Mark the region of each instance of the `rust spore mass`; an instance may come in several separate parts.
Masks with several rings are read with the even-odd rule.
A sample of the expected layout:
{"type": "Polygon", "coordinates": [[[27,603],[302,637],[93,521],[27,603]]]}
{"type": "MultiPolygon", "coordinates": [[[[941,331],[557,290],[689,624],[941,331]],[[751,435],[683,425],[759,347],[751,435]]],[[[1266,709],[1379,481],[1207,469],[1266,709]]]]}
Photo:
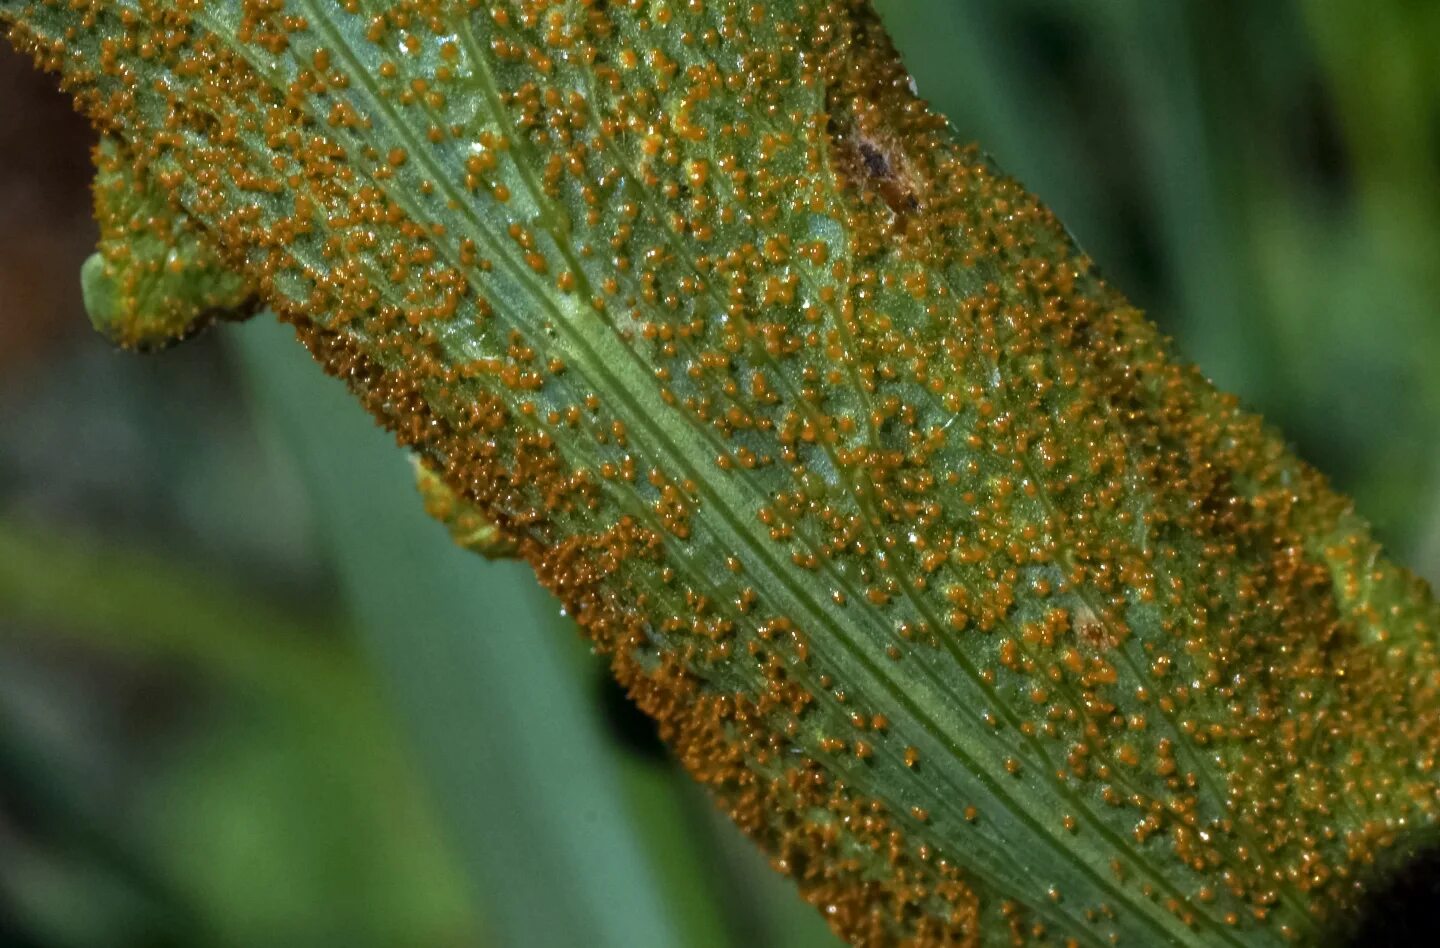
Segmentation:
{"type": "Polygon", "coordinates": [[[561,598],[679,758],[841,934],[858,944],[1265,945],[1314,940],[1362,892],[1367,865],[1403,832],[1436,824],[1440,684],[1429,590],[1383,557],[1361,520],[1283,442],[1171,353],[1152,325],[1096,273],[1046,208],[918,100],[875,16],[862,2],[329,0],[0,0],[14,40],[62,77],[96,125],[125,145],[179,215],[443,483],[446,512],[464,503],[561,598]]]}

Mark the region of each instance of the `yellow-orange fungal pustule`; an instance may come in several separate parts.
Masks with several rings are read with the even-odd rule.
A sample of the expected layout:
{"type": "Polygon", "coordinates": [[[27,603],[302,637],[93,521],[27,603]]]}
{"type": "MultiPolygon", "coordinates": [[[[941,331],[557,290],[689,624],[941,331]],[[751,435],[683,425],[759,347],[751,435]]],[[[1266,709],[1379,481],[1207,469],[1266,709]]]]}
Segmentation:
{"type": "Polygon", "coordinates": [[[858,944],[1267,945],[1313,941],[1359,897],[1368,864],[1403,832],[1436,824],[1440,694],[1436,609],[1424,585],[1385,560],[1352,510],[1255,419],[1170,355],[1152,325],[1097,275],[1048,211],[920,102],[869,7],[849,0],[511,0],[246,0],[0,0],[15,41],[63,78],[86,112],[160,182],[228,264],[443,482],[448,511],[461,502],[527,560],[583,626],[684,764],[842,934],[858,944]]]}

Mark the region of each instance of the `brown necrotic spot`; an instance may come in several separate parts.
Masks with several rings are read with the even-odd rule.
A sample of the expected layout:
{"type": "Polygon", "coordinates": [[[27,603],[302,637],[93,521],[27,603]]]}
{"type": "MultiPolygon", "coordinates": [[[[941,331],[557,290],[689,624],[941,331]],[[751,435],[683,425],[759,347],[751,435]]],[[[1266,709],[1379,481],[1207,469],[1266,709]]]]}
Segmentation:
{"type": "Polygon", "coordinates": [[[872,181],[882,181],[891,179],[893,175],[889,160],[875,142],[859,139],[855,144],[866,173],[872,181]]]}
{"type": "Polygon", "coordinates": [[[896,226],[921,208],[922,180],[898,141],[878,128],[868,127],[863,117],[868,103],[841,104],[833,93],[827,97],[828,130],[832,146],[830,153],[832,165],[845,186],[878,198],[892,213],[896,226]]]}

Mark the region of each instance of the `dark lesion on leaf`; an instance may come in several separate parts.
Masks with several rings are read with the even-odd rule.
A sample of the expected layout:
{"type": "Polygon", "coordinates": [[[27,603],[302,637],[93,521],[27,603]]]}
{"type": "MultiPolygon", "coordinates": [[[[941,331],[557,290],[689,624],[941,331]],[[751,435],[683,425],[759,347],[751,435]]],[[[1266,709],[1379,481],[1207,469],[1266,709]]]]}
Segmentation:
{"type": "Polygon", "coordinates": [[[828,121],[827,128],[832,146],[830,153],[833,166],[846,186],[856,188],[863,194],[872,195],[890,209],[895,227],[903,227],[907,219],[922,208],[922,180],[901,145],[894,137],[877,128],[868,128],[861,116],[864,110],[838,101],[833,92],[827,102],[828,121]]]}
{"type": "Polygon", "coordinates": [[[856,142],[857,149],[867,175],[873,180],[887,180],[893,178],[893,172],[885,155],[875,143],[861,139],[856,142]]]}

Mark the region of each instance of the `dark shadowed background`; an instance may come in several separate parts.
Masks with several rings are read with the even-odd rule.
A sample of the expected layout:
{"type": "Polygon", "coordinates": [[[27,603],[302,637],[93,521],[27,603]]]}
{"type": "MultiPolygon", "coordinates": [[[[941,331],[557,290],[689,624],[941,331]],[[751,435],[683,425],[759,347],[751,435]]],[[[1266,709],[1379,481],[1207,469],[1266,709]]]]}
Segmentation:
{"type": "MultiPolygon", "coordinates": [[[[517,565],[494,565],[455,550],[421,512],[404,457],[269,319],[221,330],[154,357],[115,352],[90,330],[80,305],[78,270],[95,237],[88,219],[88,134],[44,78],[6,48],[0,54],[0,944],[48,946],[272,945],[287,946],[817,946],[833,944],[821,921],[681,776],[551,602],[517,565]]],[[[1053,206],[1106,272],[1176,338],[1178,349],[1275,424],[1359,504],[1398,559],[1434,581],[1440,565],[1440,4],[1371,0],[986,0],[884,0],[880,5],[926,96],[1053,206]]]]}

